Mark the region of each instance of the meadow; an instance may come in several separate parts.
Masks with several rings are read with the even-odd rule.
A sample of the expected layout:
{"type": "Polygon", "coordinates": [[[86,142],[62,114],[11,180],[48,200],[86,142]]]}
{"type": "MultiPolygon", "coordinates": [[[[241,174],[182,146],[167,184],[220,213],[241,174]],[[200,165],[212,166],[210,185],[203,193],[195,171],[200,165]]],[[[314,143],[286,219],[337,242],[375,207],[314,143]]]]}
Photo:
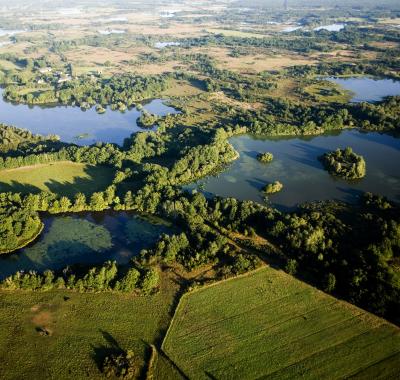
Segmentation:
{"type": "Polygon", "coordinates": [[[332,297],[280,271],[270,268],[264,268],[246,276],[212,285],[189,293],[182,298],[163,344],[163,350],[188,378],[195,379],[215,378],[219,379],[244,378],[292,379],[297,378],[307,379],[372,378],[394,378],[400,372],[400,329],[364,311],[332,297]]]}
{"type": "Polygon", "coordinates": [[[2,325],[0,332],[0,379],[46,378],[69,379],[97,378],[101,377],[100,367],[104,357],[116,351],[132,349],[137,356],[143,373],[147,372],[147,365],[150,355],[150,345],[158,340],[160,332],[166,329],[170,319],[169,314],[176,290],[176,285],[166,285],[159,294],[151,296],[140,296],[111,293],[83,294],[66,291],[54,291],[34,293],[30,292],[0,292],[0,318],[2,325]],[[48,335],[41,333],[47,331],[48,335]]]}
{"type": "Polygon", "coordinates": [[[45,164],[4,170],[0,171],[0,191],[5,192],[9,191],[25,193],[37,193],[41,191],[49,191],[61,195],[72,196],[79,192],[86,194],[91,194],[96,191],[104,190],[113,178],[113,169],[97,166],[97,167],[85,164],[68,162],[54,162],[56,163],[45,164]]]}

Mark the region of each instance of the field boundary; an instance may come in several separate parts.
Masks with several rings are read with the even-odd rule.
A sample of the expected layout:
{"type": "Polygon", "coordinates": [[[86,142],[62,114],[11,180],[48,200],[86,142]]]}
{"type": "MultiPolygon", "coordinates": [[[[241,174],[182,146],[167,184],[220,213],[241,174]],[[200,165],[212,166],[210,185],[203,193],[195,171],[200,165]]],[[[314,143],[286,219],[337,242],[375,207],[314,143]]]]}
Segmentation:
{"type": "Polygon", "coordinates": [[[33,169],[42,168],[48,166],[52,166],[56,164],[67,164],[80,165],[84,165],[91,166],[90,164],[86,164],[81,162],[77,162],[66,160],[62,160],[64,161],[56,161],[45,163],[31,165],[27,165],[15,168],[3,169],[0,170],[0,172],[6,173],[22,170],[33,169]]]}
{"type": "MultiPolygon", "coordinates": [[[[397,330],[396,337],[400,331],[400,327],[387,320],[359,307],[325,292],[293,276],[291,276],[282,270],[276,269],[267,265],[263,265],[255,270],[236,276],[191,289],[182,295],[179,301],[164,337],[161,346],[160,353],[173,364],[178,371],[187,378],[189,378],[181,367],[169,355],[168,349],[172,355],[174,352],[174,341],[170,337],[177,328],[178,320],[178,316],[184,315],[184,309],[187,305],[190,297],[201,291],[206,291],[213,287],[222,285],[233,281],[247,278],[256,275],[261,272],[271,270],[292,277],[294,281],[298,281],[311,290],[322,296],[327,297],[326,299],[336,304],[343,310],[348,310],[352,316],[350,319],[358,319],[364,323],[369,324],[372,330],[378,329],[385,326],[397,330]]],[[[368,363],[367,367],[354,369],[350,374],[351,377],[373,366],[383,360],[387,360],[387,357],[372,363],[368,363]]],[[[389,356],[389,358],[400,354],[399,350],[389,356]]],[[[344,342],[336,343],[338,346],[344,342]]],[[[290,368],[293,364],[286,367],[284,368],[290,368]]],[[[315,356],[314,352],[310,357],[315,356]]],[[[365,334],[365,332],[358,335],[365,334]]]]}

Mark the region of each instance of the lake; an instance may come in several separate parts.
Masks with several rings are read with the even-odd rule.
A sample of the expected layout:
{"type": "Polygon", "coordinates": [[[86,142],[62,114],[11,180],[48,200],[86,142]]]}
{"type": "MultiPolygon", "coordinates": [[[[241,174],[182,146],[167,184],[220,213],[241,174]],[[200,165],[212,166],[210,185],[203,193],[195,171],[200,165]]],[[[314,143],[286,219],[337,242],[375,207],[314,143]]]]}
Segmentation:
{"type": "Polygon", "coordinates": [[[325,79],[331,82],[336,83],[353,94],[350,102],[374,102],[382,100],[385,96],[393,96],[400,95],[400,81],[396,81],[391,79],[377,79],[366,77],[337,78],[336,78],[332,77],[325,79]]]}
{"type": "Polygon", "coordinates": [[[347,130],[340,133],[313,137],[295,138],[258,138],[246,135],[232,138],[231,143],[240,154],[240,158],[229,166],[221,175],[209,177],[186,188],[192,189],[197,188],[207,194],[214,194],[226,197],[235,197],[242,200],[251,200],[262,203],[264,198],[261,189],[268,183],[279,181],[284,185],[284,189],[279,193],[270,196],[271,203],[282,210],[289,210],[304,202],[334,199],[344,201],[355,202],[362,192],[371,192],[384,195],[394,200],[400,201],[400,140],[389,135],[374,133],[364,133],[354,130],[347,130]],[[355,152],[364,156],[367,164],[367,174],[364,179],[356,181],[347,181],[332,177],[323,168],[318,159],[324,152],[351,146],[355,152]],[[273,162],[269,164],[262,164],[255,158],[259,152],[271,152],[275,155],[273,162]]]}
{"type": "Polygon", "coordinates": [[[158,239],[161,234],[174,232],[173,228],[159,221],[155,221],[130,213],[123,213],[108,212],[104,213],[87,213],[68,216],[49,216],[44,218],[45,229],[39,239],[28,247],[7,255],[0,255],[0,279],[21,270],[30,270],[43,271],[47,269],[58,270],[74,264],[81,264],[88,265],[101,264],[108,260],[114,260],[121,264],[126,264],[133,256],[138,255],[143,248],[151,247],[158,239]]]}
{"type": "MultiPolygon", "coordinates": [[[[128,110],[124,112],[108,110],[103,114],[98,114],[94,108],[84,111],[78,107],[66,106],[31,106],[23,104],[13,104],[5,101],[0,90],[0,123],[11,125],[31,131],[32,133],[44,135],[53,134],[59,135],[62,141],[75,143],[79,145],[89,145],[99,141],[120,144],[134,132],[143,131],[136,123],[137,118],[140,116],[141,112],[135,108],[128,110]],[[85,136],[83,139],[77,136],[85,136]]],[[[144,108],[151,113],[162,116],[179,113],[175,109],[164,104],[163,99],[156,99],[144,105],[144,108]]]]}

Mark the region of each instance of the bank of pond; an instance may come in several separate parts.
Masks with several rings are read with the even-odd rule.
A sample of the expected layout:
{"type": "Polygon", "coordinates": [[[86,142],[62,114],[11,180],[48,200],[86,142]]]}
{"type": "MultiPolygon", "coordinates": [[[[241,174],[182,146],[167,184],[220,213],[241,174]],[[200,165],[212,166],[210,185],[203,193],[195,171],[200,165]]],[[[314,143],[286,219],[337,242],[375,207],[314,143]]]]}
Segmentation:
{"type": "Polygon", "coordinates": [[[382,100],[386,97],[400,95],[400,82],[392,79],[384,79],[361,76],[359,77],[329,77],[324,79],[341,87],[350,93],[350,102],[354,103],[367,102],[377,102],[382,100]]]}
{"type": "Polygon", "coordinates": [[[88,266],[101,264],[108,260],[115,261],[119,264],[126,264],[143,249],[150,247],[157,242],[160,236],[165,233],[173,234],[177,229],[164,221],[156,218],[152,218],[131,213],[110,212],[70,214],[72,215],[42,216],[44,228],[40,236],[30,245],[11,254],[0,255],[0,280],[21,270],[27,271],[32,270],[40,272],[48,269],[56,271],[75,265],[88,266]]]}

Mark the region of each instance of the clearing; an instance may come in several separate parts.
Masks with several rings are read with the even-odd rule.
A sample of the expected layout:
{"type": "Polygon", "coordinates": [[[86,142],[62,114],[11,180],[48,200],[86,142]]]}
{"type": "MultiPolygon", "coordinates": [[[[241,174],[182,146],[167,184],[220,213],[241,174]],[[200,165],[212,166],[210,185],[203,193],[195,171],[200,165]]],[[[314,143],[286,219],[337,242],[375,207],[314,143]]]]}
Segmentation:
{"type": "Polygon", "coordinates": [[[161,332],[166,329],[170,320],[170,310],[173,306],[176,285],[162,286],[161,292],[152,296],[139,296],[115,293],[83,294],[67,291],[31,292],[0,292],[0,318],[2,325],[0,332],[0,379],[38,379],[42,378],[55,379],[92,379],[101,377],[99,367],[106,356],[118,349],[132,349],[140,359],[141,366],[145,370],[150,354],[149,344],[157,343],[161,332]]]}
{"type": "Polygon", "coordinates": [[[114,170],[110,168],[63,161],[64,162],[57,162],[4,170],[0,170],[0,192],[5,192],[9,191],[25,193],[37,193],[41,191],[49,191],[61,195],[72,196],[79,192],[90,194],[94,192],[104,190],[113,178],[114,170]]]}

